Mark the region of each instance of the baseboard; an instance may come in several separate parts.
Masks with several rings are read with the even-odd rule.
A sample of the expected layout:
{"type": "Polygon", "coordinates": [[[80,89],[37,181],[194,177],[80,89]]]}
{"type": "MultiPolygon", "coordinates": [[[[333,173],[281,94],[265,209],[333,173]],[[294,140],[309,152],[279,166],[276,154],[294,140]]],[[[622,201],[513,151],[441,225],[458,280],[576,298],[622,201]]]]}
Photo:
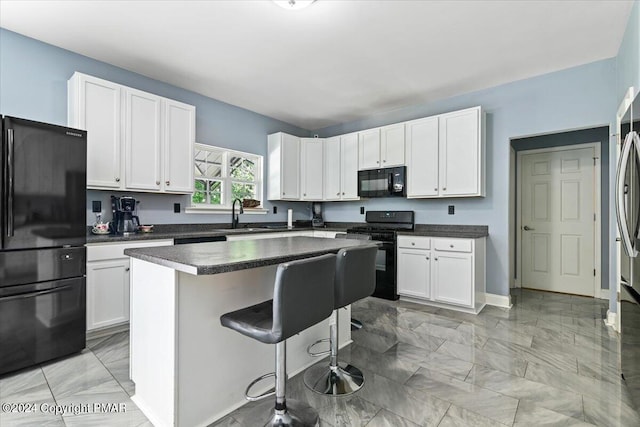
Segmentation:
{"type": "Polygon", "coordinates": [[[607,312],[607,317],[604,319],[605,325],[612,328],[617,331],[617,313],[614,313],[609,310],[607,312]]]}
{"type": "Polygon", "coordinates": [[[102,337],[129,330],[129,321],[116,325],[94,330],[86,332],[86,339],[88,340],[102,337]]]}
{"type": "Polygon", "coordinates": [[[610,289],[600,289],[600,294],[595,297],[597,298],[607,300],[611,299],[610,298],[610,289]]]}
{"type": "Polygon", "coordinates": [[[488,305],[500,307],[505,308],[511,308],[512,306],[511,299],[509,295],[505,296],[503,295],[499,295],[495,294],[485,293],[485,303],[488,305]]]}

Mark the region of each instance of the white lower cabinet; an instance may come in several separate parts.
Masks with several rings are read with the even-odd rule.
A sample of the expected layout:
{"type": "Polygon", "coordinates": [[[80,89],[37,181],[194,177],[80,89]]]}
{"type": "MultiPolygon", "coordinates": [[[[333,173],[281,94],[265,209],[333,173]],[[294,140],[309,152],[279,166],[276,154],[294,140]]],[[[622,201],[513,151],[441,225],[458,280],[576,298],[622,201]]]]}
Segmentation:
{"type": "Polygon", "coordinates": [[[486,238],[473,239],[437,238],[418,236],[398,236],[397,245],[397,280],[398,294],[402,297],[413,301],[453,308],[475,313],[479,312],[485,305],[485,254],[486,238]]]}
{"type": "Polygon", "coordinates": [[[173,244],[173,240],[157,240],[144,242],[132,242],[126,243],[120,242],[96,244],[87,244],[87,251],[86,282],[87,332],[94,332],[102,329],[126,324],[129,320],[129,278],[130,260],[124,253],[124,249],[157,246],[169,246],[173,244]]]}

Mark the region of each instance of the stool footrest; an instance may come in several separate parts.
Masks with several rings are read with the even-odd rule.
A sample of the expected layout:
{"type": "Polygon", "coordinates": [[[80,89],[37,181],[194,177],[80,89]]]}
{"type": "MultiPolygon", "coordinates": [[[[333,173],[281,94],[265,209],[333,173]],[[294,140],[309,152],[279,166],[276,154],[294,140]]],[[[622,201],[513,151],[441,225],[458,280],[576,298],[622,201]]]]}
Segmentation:
{"type": "Polygon", "coordinates": [[[263,375],[257,378],[251,382],[248,386],[245,391],[245,398],[250,401],[257,401],[269,397],[276,395],[275,389],[266,392],[262,394],[257,396],[253,396],[249,394],[251,388],[261,381],[267,378],[275,377],[275,372],[271,372],[263,375]]]}
{"type": "Polygon", "coordinates": [[[315,352],[311,350],[313,347],[319,344],[327,342],[330,342],[330,338],[325,338],[327,339],[322,339],[318,340],[311,344],[307,347],[307,352],[310,356],[315,357],[319,357],[328,355],[332,352],[330,350],[319,352],[315,352]]]}

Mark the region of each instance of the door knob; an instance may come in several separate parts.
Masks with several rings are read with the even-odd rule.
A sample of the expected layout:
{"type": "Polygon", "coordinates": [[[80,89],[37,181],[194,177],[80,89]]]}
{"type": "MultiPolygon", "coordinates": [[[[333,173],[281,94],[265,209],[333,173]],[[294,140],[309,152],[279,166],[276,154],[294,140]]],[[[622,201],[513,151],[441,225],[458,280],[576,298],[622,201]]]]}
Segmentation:
{"type": "Polygon", "coordinates": [[[525,231],[530,231],[535,230],[534,228],[530,228],[530,227],[525,225],[523,228],[525,231]]]}
{"type": "Polygon", "coordinates": [[[168,187],[170,185],[170,181],[166,181],[165,183],[168,187]]]}

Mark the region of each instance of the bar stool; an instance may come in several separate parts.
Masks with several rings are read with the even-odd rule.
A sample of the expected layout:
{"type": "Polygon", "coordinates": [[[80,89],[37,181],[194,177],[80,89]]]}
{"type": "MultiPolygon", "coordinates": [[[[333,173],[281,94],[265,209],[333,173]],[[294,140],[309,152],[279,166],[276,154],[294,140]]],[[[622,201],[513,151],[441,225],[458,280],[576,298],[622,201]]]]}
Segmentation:
{"type": "Polygon", "coordinates": [[[287,402],[285,398],[286,386],[286,339],[329,317],[334,307],[334,284],[336,256],[332,254],[326,255],[279,264],[275,279],[273,299],[220,316],[221,325],[264,343],[276,345],[275,353],[276,363],[275,373],[266,374],[251,382],[244,393],[247,400],[256,401],[275,395],[275,408],[267,402],[257,407],[251,414],[257,419],[251,419],[248,425],[257,426],[319,426],[319,414],[311,407],[305,403],[293,400],[287,402]],[[258,382],[269,377],[275,377],[275,391],[271,391],[258,396],[250,396],[250,389],[258,382]]]}
{"type": "Polygon", "coordinates": [[[364,377],[361,370],[349,364],[338,362],[338,310],[372,294],[375,289],[375,258],[378,249],[376,245],[340,249],[336,259],[336,270],[334,292],[334,310],[330,324],[330,338],[317,341],[307,348],[308,353],[313,356],[319,356],[330,355],[329,366],[323,365],[315,365],[305,371],[304,380],[306,386],[317,393],[335,396],[352,394],[361,388],[364,383],[364,377]],[[323,352],[313,352],[312,347],[319,343],[329,341],[331,350],[323,352]]]}

